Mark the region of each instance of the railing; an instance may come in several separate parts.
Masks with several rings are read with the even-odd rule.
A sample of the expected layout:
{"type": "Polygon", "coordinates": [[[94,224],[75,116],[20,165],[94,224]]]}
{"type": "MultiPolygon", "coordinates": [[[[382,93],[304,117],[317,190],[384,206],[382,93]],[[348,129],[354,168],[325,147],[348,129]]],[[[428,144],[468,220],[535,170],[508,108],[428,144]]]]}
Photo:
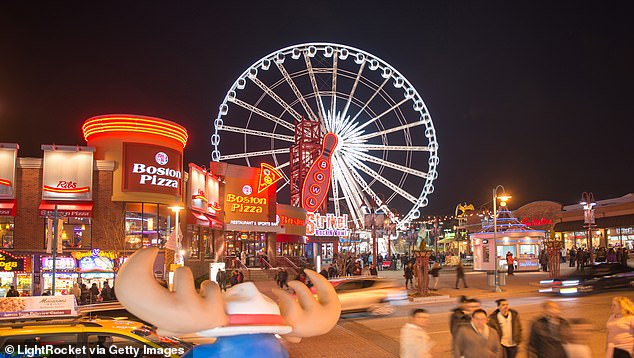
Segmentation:
{"type": "Polygon", "coordinates": [[[289,268],[293,270],[295,275],[299,274],[300,268],[300,267],[295,264],[291,259],[285,256],[278,256],[277,259],[278,263],[277,261],[278,266],[284,266],[289,268]]]}
{"type": "Polygon", "coordinates": [[[247,266],[240,261],[237,256],[225,256],[224,260],[226,265],[226,270],[228,271],[232,270],[237,269],[243,272],[246,276],[245,275],[245,280],[251,280],[251,275],[250,271],[247,266]]]}

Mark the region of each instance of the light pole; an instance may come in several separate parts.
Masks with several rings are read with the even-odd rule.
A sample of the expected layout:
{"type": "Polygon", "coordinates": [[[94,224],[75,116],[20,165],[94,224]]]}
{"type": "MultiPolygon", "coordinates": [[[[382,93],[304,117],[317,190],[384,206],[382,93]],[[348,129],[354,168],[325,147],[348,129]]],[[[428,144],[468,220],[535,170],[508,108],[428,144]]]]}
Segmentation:
{"type": "Polygon", "coordinates": [[[502,207],[506,206],[506,201],[512,197],[505,194],[506,191],[502,185],[498,185],[492,190],[493,210],[493,215],[494,231],[493,235],[494,247],[494,277],[495,283],[494,292],[502,292],[502,291],[499,285],[499,269],[497,249],[497,200],[500,199],[500,206],[502,207]],[[500,188],[502,189],[502,195],[498,197],[497,193],[500,188]]]}
{"type": "Polygon", "coordinates": [[[594,263],[593,247],[592,242],[592,228],[595,223],[594,212],[594,207],[596,204],[593,192],[583,192],[580,203],[584,210],[584,224],[587,225],[587,246],[589,253],[590,263],[594,263]]]}
{"type": "Polygon", "coordinates": [[[181,244],[181,239],[179,223],[179,212],[185,208],[179,206],[169,207],[175,214],[175,226],[174,230],[175,230],[174,236],[176,241],[176,247],[174,259],[174,263],[177,264],[182,265],[184,262],[183,254],[181,244]]]}

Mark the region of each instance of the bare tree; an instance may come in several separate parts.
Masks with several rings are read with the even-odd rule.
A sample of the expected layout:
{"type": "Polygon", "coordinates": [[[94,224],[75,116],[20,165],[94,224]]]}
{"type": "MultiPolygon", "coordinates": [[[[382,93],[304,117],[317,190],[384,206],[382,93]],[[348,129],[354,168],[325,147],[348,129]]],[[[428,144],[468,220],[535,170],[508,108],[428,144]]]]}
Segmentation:
{"type": "Polygon", "coordinates": [[[102,210],[95,210],[96,219],[93,227],[93,231],[99,243],[103,245],[104,248],[109,250],[120,251],[124,257],[126,256],[127,244],[126,246],[125,223],[125,214],[124,207],[125,203],[121,202],[113,202],[111,207],[99,208],[102,210]]]}

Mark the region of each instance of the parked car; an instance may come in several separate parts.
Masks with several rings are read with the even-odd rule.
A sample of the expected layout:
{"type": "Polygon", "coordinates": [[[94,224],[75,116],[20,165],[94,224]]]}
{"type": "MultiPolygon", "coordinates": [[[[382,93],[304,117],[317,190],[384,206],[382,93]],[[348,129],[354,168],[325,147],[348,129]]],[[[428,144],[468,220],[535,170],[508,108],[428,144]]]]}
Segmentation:
{"type": "Polygon", "coordinates": [[[540,287],[539,292],[561,294],[578,294],[599,292],[611,289],[627,288],[634,286],[634,268],[616,263],[600,263],[586,268],[582,271],[563,277],[540,281],[540,287]]]}
{"type": "Polygon", "coordinates": [[[342,313],[363,312],[367,312],[374,315],[387,315],[393,313],[395,309],[394,306],[405,303],[408,299],[407,290],[403,288],[403,285],[389,279],[373,277],[354,277],[350,278],[343,278],[330,280],[340,300],[342,309],[342,313]]]}

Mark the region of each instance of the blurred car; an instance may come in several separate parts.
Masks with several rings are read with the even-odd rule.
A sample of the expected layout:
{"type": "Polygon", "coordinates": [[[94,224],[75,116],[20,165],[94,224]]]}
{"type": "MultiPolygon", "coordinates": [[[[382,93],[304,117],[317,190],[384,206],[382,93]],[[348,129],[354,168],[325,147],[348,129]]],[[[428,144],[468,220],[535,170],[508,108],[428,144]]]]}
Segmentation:
{"type": "Polygon", "coordinates": [[[579,294],[597,292],[612,289],[628,288],[634,286],[634,268],[616,263],[600,263],[586,268],[582,271],[563,277],[540,281],[540,287],[539,292],[545,293],[566,294],[579,294]]]}
{"type": "Polygon", "coordinates": [[[0,321],[0,351],[7,357],[47,356],[82,357],[180,357],[193,346],[176,338],[159,337],[152,328],[140,322],[111,319],[102,319],[90,320],[80,317],[65,319],[56,318],[40,320],[10,320],[0,321]],[[51,351],[28,352],[27,349],[35,349],[35,347],[51,349],[51,351]],[[73,351],[68,351],[71,346],[73,351]]]}
{"type": "Polygon", "coordinates": [[[395,281],[383,278],[371,277],[353,277],[349,278],[331,279],[330,282],[334,287],[341,303],[342,313],[363,312],[367,312],[374,315],[387,315],[393,313],[395,309],[393,306],[406,303],[408,299],[408,292],[402,285],[395,281]]]}

